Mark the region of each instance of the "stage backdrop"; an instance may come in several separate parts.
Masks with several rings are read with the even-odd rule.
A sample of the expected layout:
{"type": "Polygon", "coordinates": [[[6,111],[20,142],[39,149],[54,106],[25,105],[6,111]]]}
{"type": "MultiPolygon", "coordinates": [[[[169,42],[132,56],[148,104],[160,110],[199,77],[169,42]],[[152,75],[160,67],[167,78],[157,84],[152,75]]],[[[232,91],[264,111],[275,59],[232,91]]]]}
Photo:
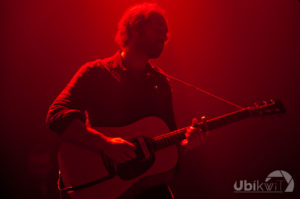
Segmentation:
{"type": "MultiPolygon", "coordinates": [[[[152,61],[167,73],[243,106],[270,99],[281,99],[287,111],[283,117],[249,119],[211,132],[204,143],[197,149],[185,153],[181,165],[181,172],[173,185],[176,198],[200,198],[241,197],[256,198],[261,197],[294,198],[300,184],[299,162],[299,123],[300,99],[299,95],[300,57],[300,2],[296,0],[201,0],[186,0],[182,1],[158,0],[157,2],[165,9],[170,31],[169,42],[160,58],[152,61]],[[272,194],[234,194],[234,183],[243,180],[250,182],[257,180],[263,182],[269,173],[276,170],[285,170],[293,177],[295,185],[294,193],[272,194]]],[[[80,66],[88,61],[113,55],[119,48],[113,41],[118,21],[124,11],[131,5],[142,2],[133,0],[124,1],[68,0],[3,0],[1,4],[1,101],[1,192],[7,198],[55,198],[57,194],[55,184],[57,170],[55,156],[58,138],[45,127],[45,119],[48,107],[80,66]]],[[[193,117],[200,117],[204,115],[210,118],[238,109],[177,82],[171,80],[173,91],[173,102],[178,128],[190,124],[193,117]]]]}

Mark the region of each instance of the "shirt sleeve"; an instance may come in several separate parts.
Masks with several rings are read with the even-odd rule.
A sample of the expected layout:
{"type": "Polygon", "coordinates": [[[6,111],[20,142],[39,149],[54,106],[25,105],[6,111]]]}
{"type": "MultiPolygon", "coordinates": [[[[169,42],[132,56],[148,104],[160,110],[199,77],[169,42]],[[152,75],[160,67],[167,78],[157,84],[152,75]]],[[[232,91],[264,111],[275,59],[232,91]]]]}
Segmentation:
{"type": "Polygon", "coordinates": [[[95,75],[93,71],[95,67],[95,63],[89,62],[82,66],[73,77],[71,80],[63,90],[56,98],[50,106],[47,114],[46,123],[49,128],[59,134],[62,134],[68,126],[74,119],[78,119],[85,123],[87,115],[85,112],[85,105],[88,99],[87,92],[91,86],[91,82],[93,81],[95,75]]]}

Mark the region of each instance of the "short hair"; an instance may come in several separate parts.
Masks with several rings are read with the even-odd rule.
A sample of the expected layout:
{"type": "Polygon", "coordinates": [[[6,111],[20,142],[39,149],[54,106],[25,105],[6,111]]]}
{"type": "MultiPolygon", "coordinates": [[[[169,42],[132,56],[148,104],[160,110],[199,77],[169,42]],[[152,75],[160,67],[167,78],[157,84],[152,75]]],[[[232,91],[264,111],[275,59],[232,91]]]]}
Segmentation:
{"type": "Polygon", "coordinates": [[[118,24],[118,29],[115,38],[116,43],[121,47],[126,47],[129,43],[132,37],[132,30],[141,30],[144,25],[148,22],[151,14],[153,13],[157,13],[164,17],[165,21],[167,19],[166,18],[164,14],[165,12],[155,3],[143,3],[131,7],[126,11],[125,12],[121,18],[118,24]]]}

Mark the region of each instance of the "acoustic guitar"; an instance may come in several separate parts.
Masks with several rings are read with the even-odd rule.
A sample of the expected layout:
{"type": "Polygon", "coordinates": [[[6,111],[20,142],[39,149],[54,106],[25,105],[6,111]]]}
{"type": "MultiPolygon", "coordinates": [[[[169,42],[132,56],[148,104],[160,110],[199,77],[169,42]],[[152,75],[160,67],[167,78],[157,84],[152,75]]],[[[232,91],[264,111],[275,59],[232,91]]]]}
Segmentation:
{"type": "MultiPolygon", "coordinates": [[[[96,128],[100,131],[111,137],[121,137],[134,143],[136,147],[135,152],[136,158],[127,162],[118,164],[113,161],[103,154],[96,153],[67,142],[62,142],[59,148],[58,157],[59,168],[65,188],[61,188],[68,193],[72,199],[99,199],[132,198],[146,189],[153,186],[166,183],[172,175],[172,169],[176,166],[178,159],[178,153],[177,146],[185,137],[186,127],[172,132],[168,132],[168,128],[163,121],[155,117],[148,117],[140,120],[127,126],[121,127],[114,127],[96,128]]],[[[283,105],[280,101],[271,101],[262,105],[252,106],[214,118],[199,122],[196,126],[202,130],[202,132],[209,131],[246,118],[284,113],[285,109],[283,105]]]]}

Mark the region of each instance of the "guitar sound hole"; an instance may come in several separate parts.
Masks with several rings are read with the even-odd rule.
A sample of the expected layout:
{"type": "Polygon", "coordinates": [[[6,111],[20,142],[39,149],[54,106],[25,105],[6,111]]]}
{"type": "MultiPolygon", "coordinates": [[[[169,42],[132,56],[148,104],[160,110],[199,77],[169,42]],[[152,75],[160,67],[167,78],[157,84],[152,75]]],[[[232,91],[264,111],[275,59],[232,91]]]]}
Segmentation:
{"type": "Polygon", "coordinates": [[[147,156],[146,158],[140,143],[137,138],[130,141],[135,144],[136,148],[135,152],[136,152],[137,157],[134,159],[130,161],[123,163],[117,165],[117,174],[121,179],[125,180],[129,180],[137,177],[141,175],[147,171],[153,164],[155,160],[154,152],[152,151],[150,146],[151,140],[143,137],[138,139],[143,139],[149,152],[148,158],[147,156]]]}

